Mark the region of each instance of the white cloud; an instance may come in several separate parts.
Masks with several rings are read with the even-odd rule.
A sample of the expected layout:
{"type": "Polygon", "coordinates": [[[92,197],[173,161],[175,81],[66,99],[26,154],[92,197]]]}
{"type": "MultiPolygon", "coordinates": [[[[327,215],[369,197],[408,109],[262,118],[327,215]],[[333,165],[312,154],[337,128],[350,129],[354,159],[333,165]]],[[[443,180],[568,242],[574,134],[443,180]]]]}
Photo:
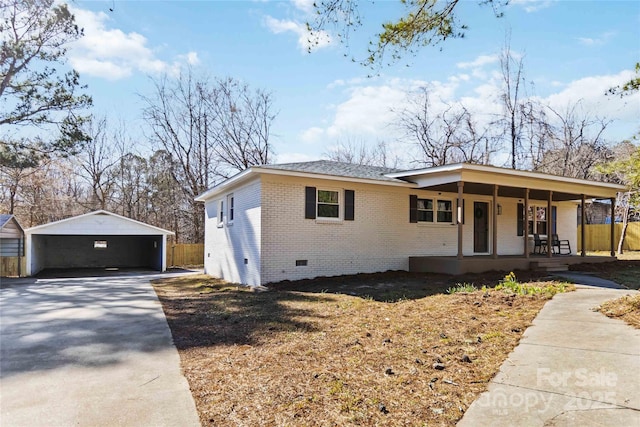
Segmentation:
{"type": "Polygon", "coordinates": [[[72,57],[71,63],[76,70],[81,74],[91,75],[96,77],[100,77],[109,80],[117,80],[128,77],[132,75],[132,71],[130,67],[117,65],[109,61],[99,61],[94,59],[88,58],[81,60],[76,60],[72,57]]]}
{"type": "Polygon", "coordinates": [[[191,65],[198,65],[200,62],[197,52],[196,52],[190,51],[192,52],[189,52],[185,55],[181,55],[180,57],[185,59],[188,64],[191,65]]]}
{"type": "MultiPolygon", "coordinates": [[[[490,126],[502,112],[499,96],[502,84],[499,71],[489,68],[484,79],[470,79],[457,74],[444,81],[425,81],[387,78],[381,77],[375,80],[337,80],[331,84],[345,95],[343,99],[329,110],[329,117],[320,117],[317,125],[306,130],[301,135],[302,141],[328,147],[336,141],[346,138],[364,141],[373,144],[382,140],[394,145],[394,150],[408,163],[411,159],[413,148],[403,138],[401,130],[394,125],[397,117],[395,112],[410,107],[406,94],[421,88],[427,88],[430,96],[431,111],[435,114],[447,108],[462,105],[472,113],[479,128],[490,126]]],[[[626,70],[617,74],[587,77],[566,83],[555,81],[548,88],[556,93],[535,99],[561,112],[565,111],[568,105],[580,102],[583,112],[593,117],[605,118],[616,121],[606,132],[605,137],[612,141],[618,141],[631,136],[638,130],[638,118],[640,114],[640,93],[625,97],[604,95],[608,89],[631,79],[634,75],[634,70],[626,70]]],[[[492,160],[498,165],[501,154],[497,153],[492,160]]]]}
{"type": "Polygon", "coordinates": [[[291,152],[292,153],[282,153],[277,155],[275,163],[290,163],[305,162],[315,160],[317,160],[317,158],[313,156],[307,154],[291,152]]]}
{"type": "Polygon", "coordinates": [[[577,40],[582,44],[586,46],[601,46],[605,44],[612,39],[615,34],[614,32],[607,32],[602,34],[596,38],[578,37],[577,40]]]}
{"type": "MultiPolygon", "coordinates": [[[[607,95],[608,90],[629,80],[635,76],[633,70],[626,70],[617,74],[611,75],[591,76],[573,81],[566,85],[563,90],[547,97],[542,100],[557,111],[564,112],[567,107],[580,101],[583,110],[592,116],[616,120],[622,132],[632,133],[638,126],[638,117],[640,117],[640,92],[624,97],[607,95]]],[[[620,138],[629,137],[630,135],[614,135],[611,137],[620,138]]]]}
{"type": "Polygon", "coordinates": [[[111,80],[117,80],[131,76],[136,71],[151,73],[158,73],[165,72],[174,74],[179,70],[181,63],[198,64],[198,57],[196,51],[179,56],[176,61],[169,62],[159,59],[153,49],[148,46],[148,40],[141,34],[134,32],[126,33],[118,29],[112,29],[106,28],[110,17],[103,12],[96,13],[86,10],[70,6],[71,11],[75,16],[78,26],[84,28],[84,36],[72,44],[69,57],[71,65],[82,74],[90,75],[111,80]]]}
{"type": "Polygon", "coordinates": [[[470,62],[460,62],[455,65],[459,68],[465,69],[472,68],[478,68],[486,65],[495,63],[499,61],[498,55],[480,55],[474,60],[470,62]]]}
{"type": "Polygon", "coordinates": [[[313,13],[315,8],[314,7],[315,0],[291,0],[295,8],[303,12],[308,14],[312,14],[313,13]]]}
{"type": "Polygon", "coordinates": [[[321,138],[323,137],[325,132],[323,128],[317,127],[311,127],[303,132],[300,137],[303,142],[308,143],[313,143],[320,142],[321,138]]]}
{"type": "Polygon", "coordinates": [[[272,33],[277,34],[292,32],[298,36],[298,47],[305,52],[312,48],[315,50],[328,46],[332,43],[332,39],[328,32],[321,31],[312,35],[307,29],[306,24],[290,20],[280,20],[267,15],[264,19],[264,22],[266,26],[272,33]]]}
{"type": "Polygon", "coordinates": [[[531,13],[545,8],[550,7],[554,0],[511,0],[510,3],[512,5],[516,5],[520,6],[524,8],[526,12],[531,13]]]}

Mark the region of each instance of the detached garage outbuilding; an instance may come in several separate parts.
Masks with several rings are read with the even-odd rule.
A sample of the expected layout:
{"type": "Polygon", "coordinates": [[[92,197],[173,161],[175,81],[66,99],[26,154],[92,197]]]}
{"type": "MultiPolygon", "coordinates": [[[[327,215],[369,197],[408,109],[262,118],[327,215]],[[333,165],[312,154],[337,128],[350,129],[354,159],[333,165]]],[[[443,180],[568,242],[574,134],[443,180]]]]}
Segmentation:
{"type": "Polygon", "coordinates": [[[26,229],[26,275],[34,275],[43,269],[56,268],[149,268],[161,271],[166,271],[166,249],[167,236],[175,234],[170,231],[137,221],[103,210],[99,210],[82,215],[26,229]]]}

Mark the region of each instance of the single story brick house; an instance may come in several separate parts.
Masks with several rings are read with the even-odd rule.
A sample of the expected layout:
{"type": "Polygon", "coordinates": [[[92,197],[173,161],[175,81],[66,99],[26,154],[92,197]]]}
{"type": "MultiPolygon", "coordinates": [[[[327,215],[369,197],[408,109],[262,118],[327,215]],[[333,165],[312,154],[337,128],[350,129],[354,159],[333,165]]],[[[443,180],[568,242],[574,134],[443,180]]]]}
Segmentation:
{"type": "Polygon", "coordinates": [[[257,286],[277,281],[394,270],[444,272],[454,274],[495,270],[527,269],[550,262],[567,264],[594,260],[582,251],[582,256],[557,255],[551,250],[535,246],[534,235],[557,234],[575,250],[577,245],[576,209],[588,199],[614,199],[624,186],[481,165],[456,164],[417,170],[401,170],[328,161],[309,162],[255,166],[242,172],[199,195],[196,199],[205,203],[205,272],[228,281],[257,286]],[[533,254],[535,248],[544,255],[533,254]]]}

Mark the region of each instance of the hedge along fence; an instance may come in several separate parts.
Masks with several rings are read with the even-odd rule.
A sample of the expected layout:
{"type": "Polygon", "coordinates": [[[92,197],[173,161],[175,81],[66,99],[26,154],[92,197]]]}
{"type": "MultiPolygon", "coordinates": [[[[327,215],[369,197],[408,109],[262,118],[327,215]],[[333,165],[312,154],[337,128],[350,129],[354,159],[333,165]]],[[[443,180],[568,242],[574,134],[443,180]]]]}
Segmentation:
{"type": "Polygon", "coordinates": [[[199,265],[204,265],[204,243],[192,244],[173,244],[167,243],[167,267],[176,266],[199,265]]]}
{"type": "MultiPolygon", "coordinates": [[[[585,236],[586,250],[591,251],[610,251],[610,242],[611,224],[587,224],[585,227],[585,236]]],[[[640,222],[632,222],[628,224],[623,250],[640,250],[640,222]]],[[[617,250],[618,244],[622,231],[623,225],[620,223],[615,223],[615,230],[614,250],[617,250]]],[[[578,248],[581,248],[581,226],[578,226],[578,248]]]]}

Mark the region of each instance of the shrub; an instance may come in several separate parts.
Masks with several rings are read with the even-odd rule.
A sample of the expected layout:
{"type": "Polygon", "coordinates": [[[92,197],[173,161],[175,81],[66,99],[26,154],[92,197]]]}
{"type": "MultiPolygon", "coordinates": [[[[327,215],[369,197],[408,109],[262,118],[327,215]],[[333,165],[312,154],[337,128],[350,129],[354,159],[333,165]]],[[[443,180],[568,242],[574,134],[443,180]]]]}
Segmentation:
{"type": "Polygon", "coordinates": [[[449,294],[452,294],[462,292],[473,292],[477,291],[477,289],[474,284],[464,283],[458,283],[453,287],[448,288],[446,292],[449,294]]]}

